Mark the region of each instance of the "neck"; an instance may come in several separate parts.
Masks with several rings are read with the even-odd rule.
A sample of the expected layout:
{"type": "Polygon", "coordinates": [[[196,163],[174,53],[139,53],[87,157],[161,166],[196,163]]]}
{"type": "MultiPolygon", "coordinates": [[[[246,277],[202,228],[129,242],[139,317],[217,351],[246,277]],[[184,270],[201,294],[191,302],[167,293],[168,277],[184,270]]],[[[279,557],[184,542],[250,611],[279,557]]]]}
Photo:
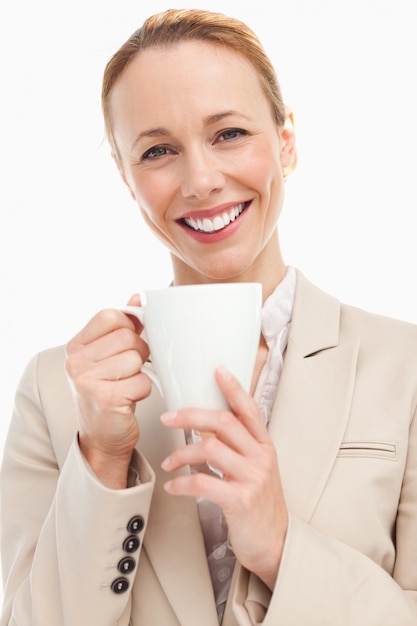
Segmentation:
{"type": "Polygon", "coordinates": [[[263,301],[269,296],[286,275],[287,268],[282,256],[277,233],[275,233],[256,258],[248,268],[244,268],[240,273],[234,274],[229,274],[224,272],[220,275],[209,275],[199,272],[198,269],[188,265],[178,257],[173,255],[171,256],[174,275],[174,285],[201,284],[205,284],[223,282],[260,282],[263,286],[263,301]]]}

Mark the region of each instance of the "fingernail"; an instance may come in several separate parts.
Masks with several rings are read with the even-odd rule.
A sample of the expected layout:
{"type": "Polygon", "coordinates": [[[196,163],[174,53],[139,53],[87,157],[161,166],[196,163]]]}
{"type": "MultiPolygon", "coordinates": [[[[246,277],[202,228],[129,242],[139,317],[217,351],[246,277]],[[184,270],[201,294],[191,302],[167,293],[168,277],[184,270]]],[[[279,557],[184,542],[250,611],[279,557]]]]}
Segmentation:
{"type": "Polygon", "coordinates": [[[169,469],[171,465],[171,457],[169,456],[166,458],[165,458],[161,464],[162,469],[169,469]]]}
{"type": "Polygon", "coordinates": [[[232,376],[230,372],[223,366],[219,366],[217,369],[217,370],[219,374],[223,379],[223,380],[228,381],[232,379],[232,376]]]}
{"type": "Polygon", "coordinates": [[[171,488],[172,482],[173,481],[167,481],[164,485],[164,487],[165,491],[169,492],[171,488]]]}
{"type": "Polygon", "coordinates": [[[164,423],[166,423],[174,420],[177,414],[177,412],[175,411],[168,411],[170,412],[163,413],[161,416],[161,421],[164,423]]]}

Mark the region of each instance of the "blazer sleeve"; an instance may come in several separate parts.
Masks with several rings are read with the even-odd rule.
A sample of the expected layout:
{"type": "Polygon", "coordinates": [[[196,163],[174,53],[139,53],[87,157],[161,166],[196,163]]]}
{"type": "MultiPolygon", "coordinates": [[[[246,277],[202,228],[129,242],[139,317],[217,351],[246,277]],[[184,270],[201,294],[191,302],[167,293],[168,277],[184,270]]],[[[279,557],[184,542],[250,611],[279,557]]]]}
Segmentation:
{"type": "Polygon", "coordinates": [[[132,469],[140,478],[140,483],[123,490],[110,490],[98,481],[83,458],[78,445],[75,431],[63,464],[59,467],[44,414],[37,381],[38,357],[29,364],[18,387],[14,410],[4,450],[1,474],[2,571],[4,586],[4,598],[0,626],[91,624],[128,626],[130,617],[130,592],[137,569],[153,491],[154,475],[148,463],[135,451],[132,469]]]}
{"type": "Polygon", "coordinates": [[[237,584],[232,602],[233,612],[240,626],[336,626],[417,626],[417,419],[415,415],[411,425],[407,461],[396,524],[396,560],[394,570],[391,575],[362,553],[341,542],[319,532],[298,518],[291,517],[278,578],[272,593],[254,576],[238,565],[237,584]]]}

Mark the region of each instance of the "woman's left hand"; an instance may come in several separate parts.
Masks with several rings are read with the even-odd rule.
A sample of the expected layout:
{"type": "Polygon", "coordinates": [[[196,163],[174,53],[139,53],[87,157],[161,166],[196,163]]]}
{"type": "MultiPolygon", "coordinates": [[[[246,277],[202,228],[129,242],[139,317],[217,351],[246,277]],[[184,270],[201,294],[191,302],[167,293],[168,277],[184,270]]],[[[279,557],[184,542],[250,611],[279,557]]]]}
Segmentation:
{"type": "Polygon", "coordinates": [[[217,382],[231,410],[182,409],[174,413],[166,413],[161,418],[165,426],[172,428],[191,429],[214,436],[204,436],[201,441],[175,450],[161,465],[165,471],[174,471],[184,466],[205,463],[222,471],[223,479],[204,473],[179,476],[166,483],[165,488],[170,494],[202,497],[219,505],[225,516],[228,525],[230,541],[238,561],[246,568],[258,576],[272,590],[274,586],[282,554],[288,522],[288,515],[280,478],[276,450],[264,424],[257,405],[253,399],[230,373],[221,368],[216,372],[217,382]]]}

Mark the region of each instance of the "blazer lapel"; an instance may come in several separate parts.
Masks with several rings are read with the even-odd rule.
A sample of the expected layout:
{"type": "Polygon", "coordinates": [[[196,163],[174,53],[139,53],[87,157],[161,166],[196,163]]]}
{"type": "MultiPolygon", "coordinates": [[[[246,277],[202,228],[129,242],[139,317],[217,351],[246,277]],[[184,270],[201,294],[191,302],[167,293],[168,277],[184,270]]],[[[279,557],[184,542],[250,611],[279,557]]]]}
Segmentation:
{"type": "Polygon", "coordinates": [[[354,386],[359,339],[340,340],[339,334],[340,322],[340,302],[311,285],[298,271],[296,294],[292,321],[282,375],[269,427],[269,432],[277,447],[280,470],[288,508],[303,520],[309,522],[334,464],[346,426],[354,386]]]}
{"type": "MultiPolygon", "coordinates": [[[[162,461],[173,449],[186,445],[183,431],[166,429],[155,416],[152,426],[143,430],[141,437],[148,460],[152,466],[156,475],[156,481],[148,525],[144,541],[144,547],[166,595],[182,626],[194,626],[198,622],[199,626],[210,626],[217,621],[217,613],[195,498],[168,495],[162,487],[169,477],[160,467],[162,461]]],[[[188,473],[188,468],[176,473],[188,473]]]]}

